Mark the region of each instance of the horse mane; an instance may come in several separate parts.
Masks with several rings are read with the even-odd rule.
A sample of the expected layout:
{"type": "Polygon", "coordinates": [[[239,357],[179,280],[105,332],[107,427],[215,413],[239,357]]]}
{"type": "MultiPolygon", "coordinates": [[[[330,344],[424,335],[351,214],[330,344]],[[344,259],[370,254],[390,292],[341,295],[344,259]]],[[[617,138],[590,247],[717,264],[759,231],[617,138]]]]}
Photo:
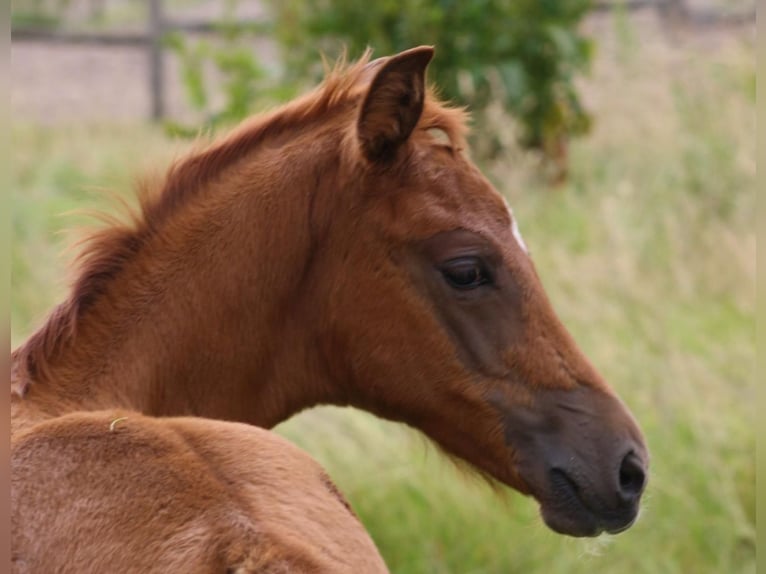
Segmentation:
{"type": "MultiPolygon", "coordinates": [[[[244,157],[260,144],[287,131],[328,117],[331,113],[360,101],[372,69],[369,48],[360,59],[349,64],[342,56],[332,68],[326,65],[325,79],[315,90],[272,111],[249,118],[227,135],[209,144],[198,142],[194,150],[172,164],[165,176],[156,182],[145,180],[137,186],[138,208],[127,212],[127,217],[122,220],[107,216],[100,216],[109,224],[85,237],[75,260],[75,279],[67,299],[53,310],[41,328],[11,354],[19,380],[11,387],[22,395],[31,379],[42,381],[50,378],[50,360],[75,339],[78,321],[83,315],[106,290],[109,284],[136,255],[149,238],[156,234],[164,222],[231,166],[244,157]]],[[[423,130],[438,129],[446,134],[453,148],[459,150],[465,147],[467,113],[461,108],[449,107],[438,99],[433,88],[429,88],[418,128],[423,130]]]]}

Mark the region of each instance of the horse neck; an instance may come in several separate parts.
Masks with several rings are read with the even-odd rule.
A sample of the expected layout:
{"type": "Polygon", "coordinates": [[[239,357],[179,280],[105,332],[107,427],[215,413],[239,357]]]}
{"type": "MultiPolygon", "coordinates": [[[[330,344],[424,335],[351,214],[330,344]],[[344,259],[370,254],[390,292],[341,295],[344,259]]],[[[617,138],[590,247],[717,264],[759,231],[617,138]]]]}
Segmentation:
{"type": "Polygon", "coordinates": [[[275,158],[245,161],[199,193],[193,203],[177,210],[116,274],[88,310],[76,319],[75,334],[50,360],[46,380],[31,380],[25,402],[49,416],[72,410],[126,408],[154,415],[193,415],[240,421],[270,427],[305,407],[322,402],[336,402],[316,338],[308,326],[322,322],[316,315],[319,308],[308,296],[316,231],[312,226],[312,211],[321,185],[332,190],[333,178],[326,172],[321,179],[305,161],[305,147],[295,146],[304,161],[291,161],[289,152],[279,163],[281,170],[262,171],[259,166],[273,166],[275,158]]]}

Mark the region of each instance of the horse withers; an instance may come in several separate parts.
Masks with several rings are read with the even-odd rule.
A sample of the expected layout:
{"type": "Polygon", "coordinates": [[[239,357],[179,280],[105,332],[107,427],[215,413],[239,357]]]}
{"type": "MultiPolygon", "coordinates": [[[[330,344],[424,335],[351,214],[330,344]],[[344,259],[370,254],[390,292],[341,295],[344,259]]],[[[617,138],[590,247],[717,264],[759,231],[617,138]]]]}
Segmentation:
{"type": "Polygon", "coordinates": [[[419,47],[388,58],[338,66],[315,91],[271,113],[252,118],[223,139],[178,161],[161,180],[142,187],[140,210],[124,225],[113,225],[94,235],[82,254],[78,276],[67,299],[52,312],[45,324],[12,354],[13,548],[16,571],[76,571],[78,567],[126,571],[138,564],[147,571],[185,564],[196,570],[363,572],[385,571],[383,562],[350,508],[317,464],[275,435],[254,427],[268,428],[315,404],[351,405],[421,430],[449,454],[467,461],[484,475],[537,499],[545,522],[557,532],[581,537],[624,530],[635,521],[646,480],[648,453],[635,419],[577,347],[551,308],[510,207],[465,155],[465,113],[440,103],[424,84],[432,47],[419,47]]]}

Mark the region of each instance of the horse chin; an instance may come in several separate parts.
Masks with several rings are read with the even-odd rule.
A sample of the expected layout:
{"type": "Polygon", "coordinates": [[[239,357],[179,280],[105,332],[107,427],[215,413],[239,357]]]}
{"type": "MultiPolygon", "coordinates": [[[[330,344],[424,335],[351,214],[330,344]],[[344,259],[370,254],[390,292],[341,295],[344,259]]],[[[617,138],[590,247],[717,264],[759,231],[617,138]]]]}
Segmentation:
{"type": "Polygon", "coordinates": [[[557,505],[548,505],[541,503],[540,508],[541,515],[545,523],[549,528],[558,533],[575,537],[595,537],[601,534],[603,530],[595,516],[586,509],[564,509],[557,505]]]}
{"type": "Polygon", "coordinates": [[[601,516],[593,511],[577,496],[568,496],[564,499],[548,500],[540,501],[540,513],[546,525],[554,531],[558,533],[575,537],[597,537],[603,533],[617,534],[628,529],[635,523],[638,514],[637,509],[601,516]]]}

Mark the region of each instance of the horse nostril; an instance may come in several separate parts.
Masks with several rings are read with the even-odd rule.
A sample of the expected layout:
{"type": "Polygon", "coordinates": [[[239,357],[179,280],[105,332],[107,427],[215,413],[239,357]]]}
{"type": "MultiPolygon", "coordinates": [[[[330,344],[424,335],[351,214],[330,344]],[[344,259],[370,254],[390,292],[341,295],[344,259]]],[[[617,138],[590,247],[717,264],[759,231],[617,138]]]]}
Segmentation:
{"type": "Polygon", "coordinates": [[[631,451],[622,461],[619,471],[619,493],[625,502],[634,502],[641,494],[645,485],[646,477],[643,462],[631,451]]]}

